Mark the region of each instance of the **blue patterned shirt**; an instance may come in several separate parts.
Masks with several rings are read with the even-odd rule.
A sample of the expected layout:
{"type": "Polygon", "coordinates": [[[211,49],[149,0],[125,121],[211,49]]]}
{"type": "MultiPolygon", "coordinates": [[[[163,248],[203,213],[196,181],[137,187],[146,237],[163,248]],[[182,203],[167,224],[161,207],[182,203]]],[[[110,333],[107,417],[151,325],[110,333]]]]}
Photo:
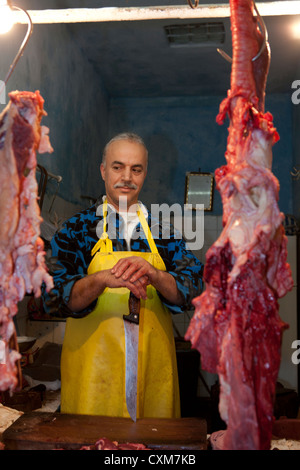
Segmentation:
{"type": "MultiPolygon", "coordinates": [[[[96,300],[85,309],[80,312],[73,312],[67,307],[72,287],[76,281],[86,276],[88,267],[92,259],[91,250],[97,242],[102,234],[103,220],[102,211],[98,211],[103,201],[98,200],[95,204],[70,218],[54,236],[51,242],[51,253],[47,258],[47,263],[50,273],[53,277],[54,288],[47,294],[43,285],[43,300],[45,312],[56,317],[83,317],[92,311],[96,305],[96,300]]],[[[193,253],[188,249],[184,240],[170,224],[166,225],[158,220],[154,220],[149,212],[147,221],[150,228],[159,253],[165,263],[166,269],[175,279],[178,288],[184,299],[184,304],[180,306],[171,304],[159,294],[162,301],[173,313],[180,313],[192,309],[191,300],[201,294],[203,286],[202,280],[203,270],[203,265],[193,253]]],[[[124,222],[121,216],[116,212],[109,210],[107,220],[107,231],[112,242],[114,251],[128,251],[127,242],[122,235],[124,226],[124,222]]],[[[130,250],[140,252],[147,252],[151,251],[146,237],[140,224],[138,224],[132,236],[130,250]]]]}

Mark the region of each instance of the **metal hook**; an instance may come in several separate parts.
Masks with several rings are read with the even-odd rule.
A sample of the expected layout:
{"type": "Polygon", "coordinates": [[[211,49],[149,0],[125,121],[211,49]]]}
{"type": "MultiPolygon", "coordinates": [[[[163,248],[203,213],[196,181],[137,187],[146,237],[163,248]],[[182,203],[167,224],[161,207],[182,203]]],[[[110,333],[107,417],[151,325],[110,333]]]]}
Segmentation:
{"type": "MultiPolygon", "coordinates": [[[[268,32],[265,24],[263,19],[260,15],[256,6],[255,2],[253,2],[254,8],[257,15],[259,24],[261,28],[263,37],[263,41],[261,47],[256,56],[252,58],[253,62],[259,58],[267,44],[268,40],[268,32]]],[[[226,53],[221,49],[217,48],[218,53],[226,60],[231,63],[232,63],[232,58],[226,53]]]]}
{"type": "Polygon", "coordinates": [[[189,6],[193,9],[197,8],[199,4],[199,0],[195,0],[195,2],[193,5],[192,0],[188,0],[189,6]]]}
{"type": "Polygon", "coordinates": [[[267,45],[268,41],[268,32],[265,23],[263,19],[259,13],[256,5],[255,2],[253,2],[254,8],[258,18],[258,21],[260,25],[262,32],[263,37],[263,41],[260,49],[255,57],[253,58],[252,59],[253,62],[259,58],[262,53],[264,49],[267,45]]]}
{"type": "Polygon", "coordinates": [[[227,61],[230,63],[232,63],[232,59],[226,52],[221,49],[217,48],[217,52],[227,61]]]}
{"type": "Polygon", "coordinates": [[[300,168],[294,167],[292,172],[291,170],[290,173],[293,179],[296,180],[300,179],[300,168]]]}
{"type": "Polygon", "coordinates": [[[0,97],[2,93],[4,88],[13,72],[15,68],[18,61],[22,55],[27,44],[32,33],[33,28],[33,24],[30,16],[27,11],[19,7],[10,4],[10,8],[13,9],[17,10],[22,11],[27,15],[28,19],[28,26],[26,34],[17,54],[14,59],[4,80],[0,89],[0,97]]]}

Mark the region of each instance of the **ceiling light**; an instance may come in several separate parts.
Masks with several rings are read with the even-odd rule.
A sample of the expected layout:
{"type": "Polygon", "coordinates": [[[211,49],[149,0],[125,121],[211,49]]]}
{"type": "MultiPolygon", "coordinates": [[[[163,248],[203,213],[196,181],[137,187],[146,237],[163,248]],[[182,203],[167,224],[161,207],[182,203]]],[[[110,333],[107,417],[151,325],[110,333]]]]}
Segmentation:
{"type": "Polygon", "coordinates": [[[295,23],[291,26],[293,38],[296,39],[300,39],[300,22],[297,22],[295,23]]]}
{"type": "Polygon", "coordinates": [[[0,95],[1,97],[7,83],[15,68],[18,61],[22,55],[30,37],[33,29],[33,26],[31,18],[27,11],[19,7],[15,6],[11,4],[11,0],[4,1],[0,0],[0,30],[2,34],[9,31],[16,22],[16,17],[14,16],[16,12],[20,12],[23,16],[25,14],[27,26],[27,31],[25,35],[24,39],[10,67],[4,80],[0,84],[0,95]]]}
{"type": "Polygon", "coordinates": [[[8,32],[12,27],[14,23],[13,14],[12,10],[11,9],[6,0],[0,0],[0,34],[4,34],[8,32]]]}

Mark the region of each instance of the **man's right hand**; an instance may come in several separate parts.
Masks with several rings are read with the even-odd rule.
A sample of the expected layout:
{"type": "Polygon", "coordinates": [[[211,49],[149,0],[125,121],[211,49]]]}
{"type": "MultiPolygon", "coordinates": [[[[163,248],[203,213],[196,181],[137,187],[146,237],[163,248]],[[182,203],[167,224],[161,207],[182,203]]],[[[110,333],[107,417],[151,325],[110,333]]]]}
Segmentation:
{"type": "Polygon", "coordinates": [[[121,277],[117,277],[111,273],[111,270],[106,270],[106,277],[105,281],[106,287],[112,288],[125,287],[129,289],[137,298],[141,298],[146,300],[147,296],[147,285],[149,284],[149,280],[147,276],[142,276],[137,280],[134,283],[129,280],[125,280],[121,277]]]}
{"type": "Polygon", "coordinates": [[[106,287],[113,288],[124,287],[128,288],[137,298],[147,299],[147,287],[149,281],[147,276],[141,276],[137,281],[133,282],[121,278],[117,278],[112,274],[110,269],[97,272],[87,276],[75,282],[72,289],[70,299],[67,306],[74,312],[78,312],[86,308],[96,299],[101,295],[106,287]]]}

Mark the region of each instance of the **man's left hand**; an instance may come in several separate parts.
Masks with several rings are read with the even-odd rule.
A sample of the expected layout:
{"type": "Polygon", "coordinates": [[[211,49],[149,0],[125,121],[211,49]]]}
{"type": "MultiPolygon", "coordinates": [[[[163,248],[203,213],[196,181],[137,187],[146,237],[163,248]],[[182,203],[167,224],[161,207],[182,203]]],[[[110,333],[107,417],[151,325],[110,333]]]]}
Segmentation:
{"type": "Polygon", "coordinates": [[[148,279],[148,284],[154,284],[157,278],[158,270],[155,268],[147,261],[141,257],[137,256],[131,256],[131,257],[120,259],[112,269],[111,272],[117,278],[122,277],[123,280],[127,280],[134,283],[140,279],[147,277],[148,279]]]}
{"type": "Polygon", "coordinates": [[[154,268],[151,264],[141,257],[137,256],[131,256],[129,257],[120,259],[112,269],[111,272],[116,278],[121,278],[122,280],[132,284],[139,283],[144,286],[147,284],[151,284],[166,300],[176,305],[182,305],[184,300],[180,291],[178,290],[176,282],[173,276],[167,272],[154,268]]]}

